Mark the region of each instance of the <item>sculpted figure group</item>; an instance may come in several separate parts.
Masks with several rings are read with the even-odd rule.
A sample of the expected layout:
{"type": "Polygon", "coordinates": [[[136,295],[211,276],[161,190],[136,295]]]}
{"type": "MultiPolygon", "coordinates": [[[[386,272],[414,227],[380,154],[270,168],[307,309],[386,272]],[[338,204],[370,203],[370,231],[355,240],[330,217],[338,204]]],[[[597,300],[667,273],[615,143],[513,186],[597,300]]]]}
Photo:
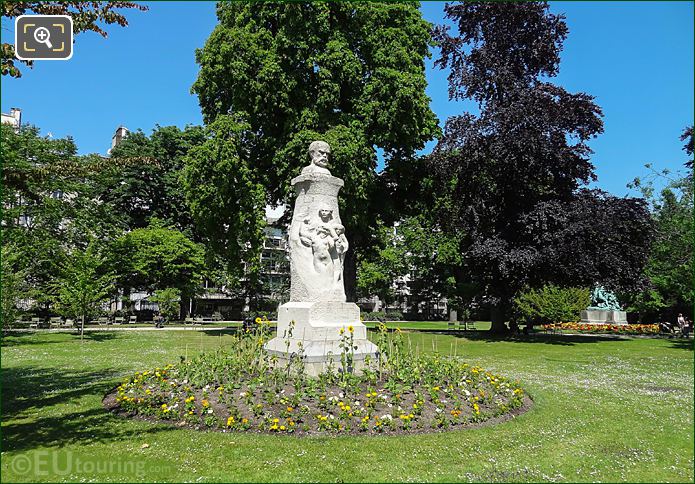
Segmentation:
{"type": "Polygon", "coordinates": [[[348,242],[345,236],[344,226],[333,220],[333,211],[326,206],[318,210],[317,216],[305,218],[299,230],[300,242],[307,247],[311,247],[313,255],[313,267],[318,274],[329,274],[335,283],[342,280],[345,253],[348,249],[348,242]]]}
{"type": "Polygon", "coordinates": [[[292,282],[303,289],[297,292],[297,297],[313,300],[345,300],[343,277],[345,255],[349,248],[344,227],[339,219],[337,194],[343,180],[332,177],[329,167],[330,146],[325,141],[315,141],[310,144],[308,152],[312,163],[302,169],[300,177],[296,179],[298,194],[290,235],[293,276],[298,279],[292,282]]]}

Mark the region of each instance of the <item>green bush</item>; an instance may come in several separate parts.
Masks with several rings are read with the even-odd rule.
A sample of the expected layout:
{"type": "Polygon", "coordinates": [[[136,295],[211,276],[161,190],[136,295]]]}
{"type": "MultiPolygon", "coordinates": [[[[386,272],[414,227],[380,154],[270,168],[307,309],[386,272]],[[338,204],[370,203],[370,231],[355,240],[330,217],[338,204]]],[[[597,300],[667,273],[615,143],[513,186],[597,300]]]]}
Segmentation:
{"type": "Polygon", "coordinates": [[[368,312],[365,311],[361,313],[361,316],[364,321],[377,321],[381,322],[392,321],[403,321],[403,315],[401,311],[394,310],[385,312],[382,311],[368,312]]]}
{"type": "Polygon", "coordinates": [[[263,319],[264,317],[268,320],[273,321],[277,321],[277,310],[273,311],[243,311],[242,314],[243,319],[249,318],[253,320],[257,318],[263,319]]]}
{"type": "Polygon", "coordinates": [[[529,289],[518,294],[514,300],[514,306],[515,314],[518,320],[527,324],[559,323],[564,322],[575,322],[579,320],[580,311],[586,309],[590,303],[590,288],[579,288],[573,287],[565,288],[553,285],[547,285],[540,289],[529,289]]]}
{"type": "Polygon", "coordinates": [[[171,321],[179,318],[180,307],[181,291],[177,288],[168,288],[156,291],[155,295],[149,300],[157,303],[159,308],[159,312],[166,321],[171,321]]]}
{"type": "Polygon", "coordinates": [[[385,315],[387,321],[402,321],[403,319],[403,314],[401,311],[395,310],[393,311],[387,311],[385,315]]]}

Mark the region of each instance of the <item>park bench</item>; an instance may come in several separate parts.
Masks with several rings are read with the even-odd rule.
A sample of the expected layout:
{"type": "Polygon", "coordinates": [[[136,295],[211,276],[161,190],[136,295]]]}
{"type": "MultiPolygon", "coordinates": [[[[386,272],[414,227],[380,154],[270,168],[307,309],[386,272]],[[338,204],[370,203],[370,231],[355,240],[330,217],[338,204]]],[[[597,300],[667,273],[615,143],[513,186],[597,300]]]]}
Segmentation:
{"type": "Polygon", "coordinates": [[[97,318],[97,323],[100,325],[109,325],[110,323],[109,319],[106,317],[102,317],[104,316],[97,318]]]}
{"type": "Polygon", "coordinates": [[[40,318],[38,317],[32,317],[31,319],[30,326],[28,327],[38,329],[44,326],[40,318]]]}
{"type": "Polygon", "coordinates": [[[73,328],[74,326],[74,321],[71,319],[66,319],[61,325],[62,327],[67,328],[73,328]]]}
{"type": "Polygon", "coordinates": [[[125,318],[120,316],[114,318],[114,323],[112,324],[119,325],[120,325],[124,323],[125,322],[125,318]]]}
{"type": "Polygon", "coordinates": [[[50,328],[53,329],[60,328],[63,322],[62,317],[51,317],[49,321],[50,321],[50,328]]]}
{"type": "Polygon", "coordinates": [[[447,329],[450,330],[476,331],[477,329],[474,322],[470,321],[448,321],[447,329]]]}
{"type": "Polygon", "coordinates": [[[137,322],[137,316],[133,315],[132,314],[129,318],[129,319],[128,323],[133,324],[137,322]]]}

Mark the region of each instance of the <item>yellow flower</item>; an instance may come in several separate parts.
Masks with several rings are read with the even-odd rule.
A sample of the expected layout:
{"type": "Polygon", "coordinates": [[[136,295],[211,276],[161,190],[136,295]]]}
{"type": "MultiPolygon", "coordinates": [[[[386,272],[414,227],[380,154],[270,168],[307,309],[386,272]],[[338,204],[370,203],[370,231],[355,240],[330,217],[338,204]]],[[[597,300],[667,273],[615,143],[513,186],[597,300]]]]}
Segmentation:
{"type": "Polygon", "coordinates": [[[256,317],[255,319],[255,323],[260,324],[262,320],[260,317],[256,317]]]}
{"type": "Polygon", "coordinates": [[[341,335],[343,335],[345,331],[345,329],[344,328],[340,328],[339,333],[341,335]]]}
{"type": "Polygon", "coordinates": [[[279,423],[279,419],[275,418],[274,420],[273,418],[273,423],[279,423]]]}
{"type": "Polygon", "coordinates": [[[287,408],[287,412],[291,412],[293,411],[293,407],[289,406],[287,408]]]}
{"type": "Polygon", "coordinates": [[[208,400],[207,399],[203,399],[202,402],[202,406],[206,408],[210,405],[208,400]]]}
{"type": "Polygon", "coordinates": [[[243,418],[242,420],[242,424],[244,424],[248,423],[248,419],[247,418],[243,418]]]}
{"type": "Polygon", "coordinates": [[[286,428],[283,424],[282,426],[281,424],[280,429],[282,431],[286,430],[286,428]]]}
{"type": "Polygon", "coordinates": [[[347,328],[350,333],[353,333],[354,332],[354,328],[351,324],[350,326],[347,327],[349,328],[347,328]]]}
{"type": "Polygon", "coordinates": [[[231,426],[234,422],[235,420],[233,416],[229,416],[227,420],[227,426],[231,426]]]}

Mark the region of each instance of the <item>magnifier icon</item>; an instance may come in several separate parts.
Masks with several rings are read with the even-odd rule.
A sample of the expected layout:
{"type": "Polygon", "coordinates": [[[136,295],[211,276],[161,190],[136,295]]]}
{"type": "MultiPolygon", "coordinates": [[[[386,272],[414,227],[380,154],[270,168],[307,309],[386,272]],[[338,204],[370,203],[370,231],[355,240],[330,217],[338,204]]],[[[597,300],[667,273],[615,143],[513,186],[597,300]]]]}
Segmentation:
{"type": "Polygon", "coordinates": [[[50,41],[50,32],[47,28],[43,27],[38,27],[34,32],[34,39],[39,43],[45,43],[48,48],[52,49],[52,45],[50,41]]]}

